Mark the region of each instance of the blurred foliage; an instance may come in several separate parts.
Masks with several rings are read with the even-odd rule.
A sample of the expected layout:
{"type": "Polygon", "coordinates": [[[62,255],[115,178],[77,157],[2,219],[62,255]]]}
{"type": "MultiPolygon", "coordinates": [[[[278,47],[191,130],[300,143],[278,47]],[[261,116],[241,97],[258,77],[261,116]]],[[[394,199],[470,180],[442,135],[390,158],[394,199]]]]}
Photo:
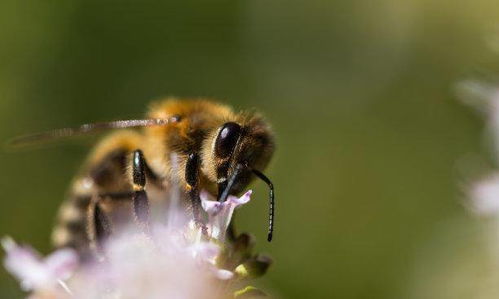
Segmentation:
{"type": "MultiPolygon", "coordinates": [[[[459,202],[459,183],[468,178],[465,157],[486,158],[480,146],[481,122],[473,113],[454,100],[453,85],[463,78],[498,66],[499,57],[486,46],[499,18],[499,5],[487,0],[420,1],[233,1],[81,0],[57,1],[2,0],[0,6],[0,140],[24,133],[93,121],[142,116],[150,100],[168,95],[216,97],[238,108],[257,108],[266,114],[277,132],[279,149],[268,172],[277,187],[277,214],[275,242],[265,243],[266,213],[266,189],[256,183],[256,201],[238,213],[238,229],[256,233],[259,249],[271,253],[276,263],[258,286],[283,298],[401,298],[413,296],[423,298],[473,298],[468,291],[454,292],[464,286],[445,282],[445,265],[478,259],[483,253],[483,224],[470,217],[459,202]]],[[[33,151],[0,152],[2,198],[0,232],[29,243],[46,253],[50,248],[48,240],[55,213],[75,172],[96,138],[81,138],[56,146],[33,151]]],[[[0,298],[20,297],[16,283],[1,270],[0,298]]],[[[461,271],[475,277],[479,270],[462,267],[461,271]]]]}

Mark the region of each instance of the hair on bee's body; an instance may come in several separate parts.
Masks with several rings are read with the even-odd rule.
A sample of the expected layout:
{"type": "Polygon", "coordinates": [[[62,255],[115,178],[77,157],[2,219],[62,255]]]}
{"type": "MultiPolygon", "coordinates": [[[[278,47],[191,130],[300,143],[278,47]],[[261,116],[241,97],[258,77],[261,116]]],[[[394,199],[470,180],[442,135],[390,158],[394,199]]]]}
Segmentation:
{"type": "MultiPolygon", "coordinates": [[[[172,182],[178,182],[181,187],[181,200],[197,222],[200,222],[199,190],[204,189],[223,201],[230,194],[238,194],[256,177],[268,180],[261,172],[269,162],[275,147],[271,128],[258,113],[235,113],[230,107],[209,100],[183,100],[171,98],[151,104],[146,120],[124,121],[99,124],[99,127],[144,127],[140,130],[120,130],[104,138],[94,149],[79,175],[74,181],[67,199],[61,206],[52,239],[56,247],[70,246],[77,249],[84,255],[91,253],[116,228],[131,221],[137,221],[142,227],[147,228],[151,212],[165,204],[172,182]]],[[[65,129],[50,133],[50,136],[68,136],[92,129],[90,124],[76,129],[65,129]]],[[[272,237],[273,217],[273,185],[266,181],[271,188],[269,242],[272,237]]],[[[24,140],[34,139],[30,135],[24,140]]],[[[39,134],[44,138],[48,134],[39,134]]]]}

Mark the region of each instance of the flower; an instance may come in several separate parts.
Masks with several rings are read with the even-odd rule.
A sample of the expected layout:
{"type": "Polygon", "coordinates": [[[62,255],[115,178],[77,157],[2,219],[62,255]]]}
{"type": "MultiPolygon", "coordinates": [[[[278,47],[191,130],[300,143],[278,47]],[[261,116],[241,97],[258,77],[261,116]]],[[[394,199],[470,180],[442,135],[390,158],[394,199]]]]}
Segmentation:
{"type": "MultiPolygon", "coordinates": [[[[475,80],[466,80],[457,85],[457,90],[460,100],[466,104],[472,106],[485,116],[487,135],[494,151],[496,161],[499,161],[499,88],[491,82],[475,80]]],[[[499,172],[495,172],[486,177],[476,181],[466,188],[467,195],[470,201],[466,203],[468,208],[475,214],[483,216],[499,215],[499,172]]]]}
{"type": "Polygon", "coordinates": [[[106,258],[103,262],[87,265],[76,274],[73,280],[68,283],[76,298],[223,298],[226,290],[217,288],[221,285],[212,269],[211,264],[205,259],[211,256],[210,250],[200,243],[193,251],[193,247],[183,243],[171,231],[166,234],[155,235],[154,239],[137,231],[128,230],[109,240],[105,245],[104,252],[106,258]],[[161,246],[156,246],[158,241],[162,241],[161,246]]]}
{"type": "Polygon", "coordinates": [[[469,206],[472,211],[477,214],[486,216],[491,215],[497,215],[499,212],[499,173],[495,173],[487,177],[474,183],[471,187],[469,191],[469,196],[471,199],[469,206]]]}
{"type": "Polygon", "coordinates": [[[78,265],[78,257],[75,251],[69,248],[57,250],[44,259],[41,258],[39,254],[29,247],[18,246],[12,239],[7,237],[2,240],[2,245],[7,254],[4,263],[5,268],[21,282],[21,288],[26,291],[37,290],[54,290],[58,287],[66,288],[64,281],[70,277],[78,265]]]}
{"type": "Polygon", "coordinates": [[[200,196],[203,209],[207,212],[209,219],[208,224],[208,231],[210,236],[219,240],[220,241],[225,241],[225,233],[229,225],[234,211],[237,207],[247,203],[250,201],[250,197],[252,193],[252,190],[248,190],[244,195],[239,198],[235,196],[229,196],[225,202],[216,201],[205,191],[201,192],[200,196]]]}
{"type": "Polygon", "coordinates": [[[60,249],[43,259],[30,248],[17,246],[11,239],[5,239],[4,246],[7,253],[4,266],[21,281],[22,288],[27,291],[33,291],[35,298],[144,298],[229,298],[235,296],[262,294],[251,286],[238,291],[233,288],[248,278],[253,278],[264,274],[272,261],[268,257],[250,253],[255,242],[249,234],[241,234],[233,240],[226,240],[225,236],[234,211],[238,207],[249,202],[251,190],[240,197],[230,196],[224,203],[211,200],[207,192],[201,192],[202,206],[206,212],[207,220],[203,227],[188,218],[177,200],[172,199],[167,212],[168,223],[153,222],[146,232],[142,227],[130,226],[115,232],[101,247],[99,258],[78,264],[76,253],[69,249],[60,249]]]}

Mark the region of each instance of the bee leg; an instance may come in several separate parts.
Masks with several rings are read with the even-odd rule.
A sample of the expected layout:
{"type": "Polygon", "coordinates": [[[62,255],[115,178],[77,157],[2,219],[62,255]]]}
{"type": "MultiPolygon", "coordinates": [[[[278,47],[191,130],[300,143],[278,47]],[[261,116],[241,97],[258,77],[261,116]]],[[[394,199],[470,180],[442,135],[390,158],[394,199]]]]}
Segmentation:
{"type": "Polygon", "coordinates": [[[98,254],[101,252],[103,242],[111,235],[112,231],[111,224],[107,216],[102,209],[100,205],[101,196],[97,195],[91,201],[87,209],[87,234],[90,242],[90,246],[93,251],[98,254]]]}
{"type": "Polygon", "coordinates": [[[110,237],[113,232],[113,226],[110,218],[102,208],[102,202],[107,200],[116,201],[127,201],[134,197],[134,192],[125,191],[127,192],[114,192],[97,194],[92,197],[87,207],[87,224],[86,229],[87,237],[89,242],[90,248],[98,257],[102,257],[102,246],[106,239],[110,237]]]}
{"type": "Polygon", "coordinates": [[[200,159],[199,154],[195,153],[191,153],[188,157],[186,164],[185,174],[185,178],[187,185],[187,191],[189,199],[190,197],[193,216],[195,223],[201,227],[204,234],[206,234],[206,226],[202,222],[200,218],[200,211],[201,201],[199,195],[199,179],[200,159]]]}
{"type": "Polygon", "coordinates": [[[136,219],[147,230],[149,226],[149,203],[147,194],[145,190],[146,180],[146,172],[148,168],[142,152],[141,150],[137,150],[133,152],[132,161],[133,165],[132,166],[133,191],[132,195],[133,209],[136,219]]]}

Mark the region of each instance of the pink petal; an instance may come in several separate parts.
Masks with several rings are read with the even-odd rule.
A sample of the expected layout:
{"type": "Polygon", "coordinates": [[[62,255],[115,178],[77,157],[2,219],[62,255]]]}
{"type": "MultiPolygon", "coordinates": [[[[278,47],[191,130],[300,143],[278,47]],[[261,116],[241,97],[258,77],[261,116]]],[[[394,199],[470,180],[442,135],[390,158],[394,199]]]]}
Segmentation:
{"type": "Polygon", "coordinates": [[[219,201],[210,200],[209,197],[210,197],[208,193],[207,192],[203,190],[200,195],[202,207],[208,214],[213,215],[214,215],[220,212],[220,211],[223,207],[223,203],[217,202],[219,201]]]}
{"type": "Polygon", "coordinates": [[[50,275],[44,268],[37,253],[30,248],[18,246],[10,239],[4,237],[2,244],[7,254],[4,260],[4,265],[6,269],[20,281],[23,289],[30,290],[50,280],[50,275]]]}
{"type": "Polygon", "coordinates": [[[64,280],[70,277],[73,272],[74,272],[78,265],[78,255],[73,249],[65,248],[56,251],[50,255],[45,259],[44,263],[48,270],[52,272],[55,277],[59,279],[64,280]]]}
{"type": "Polygon", "coordinates": [[[214,201],[202,201],[202,206],[203,208],[208,214],[213,215],[214,215],[220,212],[222,209],[223,208],[222,203],[221,203],[214,201]]]}
{"type": "Polygon", "coordinates": [[[240,197],[238,198],[234,196],[230,196],[228,200],[229,201],[233,203],[236,207],[247,203],[250,201],[250,197],[252,193],[252,190],[248,190],[247,192],[240,197]]]}
{"type": "Polygon", "coordinates": [[[472,200],[470,206],[473,212],[480,215],[492,215],[499,212],[499,173],[495,173],[488,177],[477,182],[470,188],[469,192],[472,200]]]}

